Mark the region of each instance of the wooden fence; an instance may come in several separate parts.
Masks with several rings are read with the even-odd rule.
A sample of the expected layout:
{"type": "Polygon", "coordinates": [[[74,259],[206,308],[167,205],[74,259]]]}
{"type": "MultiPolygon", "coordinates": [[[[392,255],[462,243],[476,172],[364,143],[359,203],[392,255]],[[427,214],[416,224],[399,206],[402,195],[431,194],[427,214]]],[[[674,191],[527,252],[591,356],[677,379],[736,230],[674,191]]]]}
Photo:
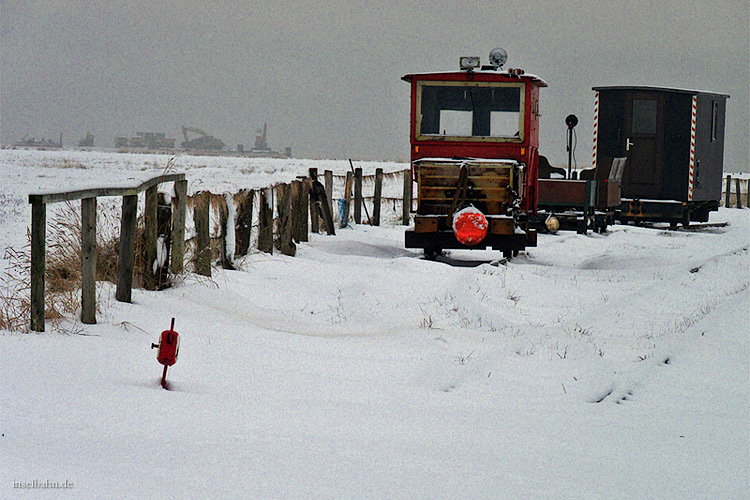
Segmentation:
{"type": "Polygon", "coordinates": [[[193,264],[195,273],[211,277],[211,262],[217,258],[224,269],[234,269],[234,259],[247,255],[254,241],[258,250],[270,254],[276,250],[285,255],[295,256],[297,243],[306,242],[310,232],[317,233],[324,229],[329,235],[335,235],[333,198],[337,194],[347,201],[343,221],[340,213],[338,222],[347,222],[351,213],[356,224],[367,222],[373,225],[381,225],[382,202],[396,199],[382,197],[383,180],[386,176],[403,177],[402,196],[397,199],[402,203],[401,223],[409,225],[411,202],[411,178],[408,170],[386,174],[379,168],[373,176],[363,176],[360,168],[346,176],[334,176],[332,171],[326,170],[323,176],[324,183],[318,184],[325,197],[315,197],[313,184],[319,182],[317,169],[311,168],[307,177],[301,177],[287,184],[279,184],[259,189],[242,190],[236,193],[218,195],[204,190],[188,198],[188,208],[192,207],[192,212],[195,235],[190,241],[193,247],[193,264]],[[361,211],[369,212],[365,205],[366,201],[371,201],[373,211],[366,221],[361,218],[361,211]],[[363,196],[362,184],[372,183],[373,196],[363,196]],[[344,181],[341,186],[335,185],[338,180],[344,181]]]}
{"type": "Polygon", "coordinates": [[[135,186],[99,188],[29,195],[32,212],[31,243],[31,289],[30,326],[32,331],[43,332],[45,328],[46,205],[50,203],[81,200],[82,243],[81,284],[81,322],[87,324],[96,324],[96,213],[98,197],[122,196],[116,301],[131,302],[134,269],[138,194],[145,190],[143,268],[144,289],[153,290],[165,287],[168,265],[154,265],[160,258],[157,242],[161,239],[168,242],[161,259],[171,259],[171,270],[175,275],[183,270],[187,242],[193,246],[192,261],[196,274],[211,276],[211,265],[218,246],[218,258],[223,268],[234,269],[234,259],[249,253],[254,227],[258,250],[269,253],[277,249],[286,255],[295,255],[297,243],[308,241],[309,231],[317,233],[323,228],[330,234],[335,234],[333,223],[333,195],[342,193],[347,203],[344,222],[348,221],[351,205],[354,209],[353,219],[356,224],[362,223],[361,210],[364,206],[370,225],[380,225],[383,177],[403,176],[401,223],[408,226],[411,207],[411,178],[409,170],[385,174],[379,168],[373,176],[364,176],[359,168],[340,178],[346,180],[343,187],[334,189],[334,174],[327,169],[323,174],[324,183],[318,183],[317,169],[311,168],[308,175],[286,184],[279,184],[261,189],[242,190],[233,194],[216,195],[206,191],[187,197],[187,182],[184,174],[168,174],[155,177],[135,186]],[[171,204],[159,203],[158,184],[174,182],[174,197],[171,204]],[[186,240],[186,218],[192,216],[195,236],[186,240]],[[362,184],[373,184],[373,197],[363,196],[362,184]],[[365,200],[372,202],[373,211],[370,217],[365,200]],[[257,206],[257,222],[252,221],[257,206]],[[212,225],[211,214],[217,221],[212,225]]]}
{"type": "Polygon", "coordinates": [[[741,208],[743,207],[743,192],[745,201],[744,206],[750,207],[750,179],[744,178],[735,178],[733,179],[731,175],[727,175],[722,184],[722,195],[725,207],[732,207],[741,208]]]}
{"type": "Polygon", "coordinates": [[[116,300],[130,303],[133,277],[138,194],[145,190],[145,204],[144,285],[148,289],[155,289],[157,285],[157,270],[153,265],[157,257],[158,205],[158,185],[167,182],[175,182],[176,208],[171,222],[175,243],[172,249],[172,272],[179,272],[182,268],[184,257],[185,210],[187,183],[183,174],[167,174],[152,178],[136,186],[98,188],[29,195],[29,202],[32,207],[31,240],[31,279],[30,326],[32,331],[43,332],[45,315],[46,221],[46,206],[50,203],[81,200],[81,241],[82,245],[81,268],[82,289],[81,302],[81,321],[86,324],[96,324],[95,282],[96,278],[96,210],[98,197],[122,196],[122,208],[116,300]]]}

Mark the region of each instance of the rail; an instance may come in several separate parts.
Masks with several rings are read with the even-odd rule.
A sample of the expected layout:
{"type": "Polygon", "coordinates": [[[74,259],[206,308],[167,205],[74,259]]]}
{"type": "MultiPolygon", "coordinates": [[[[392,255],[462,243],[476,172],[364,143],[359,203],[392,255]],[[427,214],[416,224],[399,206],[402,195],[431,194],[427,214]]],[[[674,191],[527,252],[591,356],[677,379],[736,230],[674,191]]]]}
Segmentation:
{"type": "Polygon", "coordinates": [[[66,191],[29,194],[28,200],[32,207],[31,240],[31,282],[30,325],[32,331],[43,332],[45,327],[46,208],[47,203],[81,200],[82,244],[81,274],[82,284],[81,309],[81,322],[87,324],[96,324],[96,296],[95,291],[96,269],[96,210],[98,197],[119,196],[123,197],[120,236],[120,247],[116,301],[131,302],[136,232],[138,194],[145,191],[145,248],[144,287],[153,290],[156,285],[156,273],[152,265],[157,255],[157,188],[160,183],[175,182],[175,209],[172,220],[174,241],[171,264],[173,272],[180,272],[183,265],[187,182],[183,173],[158,175],[140,183],[109,187],[100,187],[66,191]]]}

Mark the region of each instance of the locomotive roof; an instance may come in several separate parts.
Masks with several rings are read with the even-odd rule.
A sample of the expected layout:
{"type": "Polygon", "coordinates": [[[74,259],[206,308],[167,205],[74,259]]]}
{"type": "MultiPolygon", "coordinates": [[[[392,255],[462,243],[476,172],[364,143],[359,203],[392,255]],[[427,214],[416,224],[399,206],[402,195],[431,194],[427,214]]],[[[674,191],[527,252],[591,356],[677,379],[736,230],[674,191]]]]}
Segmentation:
{"type": "Polygon", "coordinates": [[[446,157],[426,157],[415,160],[415,162],[430,162],[453,163],[459,163],[468,162],[480,164],[485,163],[491,164],[504,163],[519,164],[518,160],[503,158],[476,158],[470,157],[462,158],[454,157],[450,158],[446,157]]]}
{"type": "Polygon", "coordinates": [[[641,91],[654,91],[678,93],[685,93],[693,95],[696,94],[704,94],[729,98],[730,96],[726,94],[700,90],[695,90],[678,88],[655,86],[639,86],[606,86],[592,87],[592,90],[596,91],[607,90],[618,90],[641,91]]]}
{"type": "Polygon", "coordinates": [[[434,76],[444,77],[449,75],[452,76],[460,76],[462,77],[468,74],[478,75],[501,76],[513,80],[520,80],[529,79],[541,87],[548,87],[547,82],[540,77],[536,75],[526,72],[519,76],[510,73],[506,70],[501,71],[491,70],[477,69],[470,72],[468,71],[457,71],[429,72],[409,74],[402,77],[403,81],[411,82],[415,77],[434,76]]]}

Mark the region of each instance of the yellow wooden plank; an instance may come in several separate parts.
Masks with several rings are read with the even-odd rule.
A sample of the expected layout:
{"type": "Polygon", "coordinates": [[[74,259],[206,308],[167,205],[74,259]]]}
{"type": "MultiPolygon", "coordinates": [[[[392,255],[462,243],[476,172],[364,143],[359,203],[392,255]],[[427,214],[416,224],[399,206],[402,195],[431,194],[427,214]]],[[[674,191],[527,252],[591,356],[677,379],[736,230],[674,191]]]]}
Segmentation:
{"type": "Polygon", "coordinates": [[[432,232],[436,232],[438,227],[438,217],[424,217],[416,216],[414,220],[415,220],[415,232],[420,233],[432,232]]]}
{"type": "MultiPolygon", "coordinates": [[[[505,187],[510,185],[510,178],[506,176],[477,176],[475,177],[468,177],[467,181],[469,186],[480,187],[505,187]]],[[[420,178],[420,186],[431,187],[455,187],[459,178],[455,177],[435,177],[430,176],[420,178]]]]}

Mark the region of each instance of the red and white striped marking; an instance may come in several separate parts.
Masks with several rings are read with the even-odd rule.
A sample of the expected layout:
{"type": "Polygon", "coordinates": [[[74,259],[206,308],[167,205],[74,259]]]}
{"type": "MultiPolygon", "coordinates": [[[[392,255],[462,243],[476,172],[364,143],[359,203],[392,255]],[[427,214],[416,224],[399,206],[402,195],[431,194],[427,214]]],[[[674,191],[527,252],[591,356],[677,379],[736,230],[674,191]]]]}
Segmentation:
{"type": "Polygon", "coordinates": [[[696,126],[697,104],[697,96],[693,96],[692,101],[691,135],[690,149],[689,172],[688,197],[688,201],[692,201],[693,197],[694,174],[695,158],[695,148],[696,126]]]}
{"type": "Polygon", "coordinates": [[[596,168],[597,152],[597,144],[598,126],[599,104],[599,92],[596,92],[595,95],[594,111],[593,132],[593,151],[592,168],[596,168]]]}

